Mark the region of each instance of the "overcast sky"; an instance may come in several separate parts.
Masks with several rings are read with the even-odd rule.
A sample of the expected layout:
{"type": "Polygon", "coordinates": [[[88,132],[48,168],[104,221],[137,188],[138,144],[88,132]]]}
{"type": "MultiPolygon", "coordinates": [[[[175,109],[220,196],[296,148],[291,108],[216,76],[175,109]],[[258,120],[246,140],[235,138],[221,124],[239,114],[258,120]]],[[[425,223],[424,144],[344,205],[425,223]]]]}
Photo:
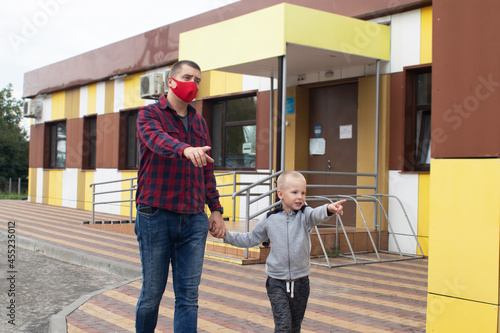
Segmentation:
{"type": "Polygon", "coordinates": [[[71,57],[120,40],[232,3],[239,0],[135,0],[107,0],[0,0],[0,89],[5,88],[9,83],[13,84],[15,98],[22,98],[24,73],[71,57]]]}

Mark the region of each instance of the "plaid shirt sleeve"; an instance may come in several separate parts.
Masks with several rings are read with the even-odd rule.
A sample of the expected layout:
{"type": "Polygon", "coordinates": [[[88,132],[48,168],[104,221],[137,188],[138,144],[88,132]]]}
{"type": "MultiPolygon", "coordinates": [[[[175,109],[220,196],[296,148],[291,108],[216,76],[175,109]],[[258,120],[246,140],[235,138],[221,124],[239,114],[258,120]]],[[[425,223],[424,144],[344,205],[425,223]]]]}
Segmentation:
{"type": "Polygon", "coordinates": [[[183,156],[183,150],[188,147],[210,146],[211,142],[205,120],[189,105],[188,110],[188,117],[189,131],[187,132],[174,110],[170,108],[164,95],[159,102],[142,108],[139,112],[137,122],[137,133],[139,144],[140,157],[138,173],[137,203],[143,203],[155,207],[179,213],[194,214],[203,211],[206,203],[211,210],[221,207],[214,174],[213,163],[201,168],[197,168],[183,156]]]}

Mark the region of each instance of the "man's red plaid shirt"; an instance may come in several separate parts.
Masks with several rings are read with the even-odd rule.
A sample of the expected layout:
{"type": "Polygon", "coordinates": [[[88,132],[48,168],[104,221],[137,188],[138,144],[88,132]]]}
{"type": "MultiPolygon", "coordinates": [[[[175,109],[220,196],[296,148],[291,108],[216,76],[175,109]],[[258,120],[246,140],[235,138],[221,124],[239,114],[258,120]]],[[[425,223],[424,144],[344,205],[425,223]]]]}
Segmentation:
{"type": "Polygon", "coordinates": [[[158,102],[141,108],[138,114],[137,125],[137,135],[139,143],[140,158],[138,173],[138,182],[136,202],[178,213],[193,214],[202,212],[206,203],[211,211],[221,207],[213,170],[213,164],[209,163],[204,167],[200,168],[195,166],[183,156],[183,150],[188,147],[212,146],[205,120],[189,104],[187,113],[189,130],[187,134],[178,114],[170,107],[165,95],[162,95],[158,102]]]}

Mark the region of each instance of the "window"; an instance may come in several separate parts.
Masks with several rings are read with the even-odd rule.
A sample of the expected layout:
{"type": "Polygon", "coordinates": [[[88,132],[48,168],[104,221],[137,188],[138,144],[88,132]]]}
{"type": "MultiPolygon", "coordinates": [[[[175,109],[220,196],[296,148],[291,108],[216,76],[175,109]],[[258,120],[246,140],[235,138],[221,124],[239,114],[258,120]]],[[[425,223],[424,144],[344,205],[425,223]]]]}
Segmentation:
{"type": "Polygon", "coordinates": [[[91,117],[86,117],[84,120],[84,135],[83,144],[84,142],[83,151],[83,157],[82,155],[83,163],[83,169],[96,169],[96,143],[97,123],[97,119],[96,115],[91,117]]]}
{"type": "Polygon", "coordinates": [[[121,111],[120,115],[119,136],[119,157],[118,161],[120,170],[137,170],[139,162],[139,147],[138,143],[136,125],[139,109],[133,109],[131,110],[121,111]]]}
{"type": "Polygon", "coordinates": [[[245,168],[255,168],[256,136],[256,96],[246,96],[244,97],[234,98],[216,101],[211,104],[211,127],[212,131],[211,135],[212,141],[213,156],[215,161],[214,166],[218,168],[238,169],[245,168]]]}
{"type": "Polygon", "coordinates": [[[66,160],[66,122],[58,122],[47,125],[49,126],[49,168],[65,168],[66,160]]]}
{"type": "Polygon", "coordinates": [[[431,117],[431,104],[432,78],[431,67],[424,67],[411,68],[405,70],[406,92],[405,131],[405,171],[429,171],[430,167],[431,117]]]}

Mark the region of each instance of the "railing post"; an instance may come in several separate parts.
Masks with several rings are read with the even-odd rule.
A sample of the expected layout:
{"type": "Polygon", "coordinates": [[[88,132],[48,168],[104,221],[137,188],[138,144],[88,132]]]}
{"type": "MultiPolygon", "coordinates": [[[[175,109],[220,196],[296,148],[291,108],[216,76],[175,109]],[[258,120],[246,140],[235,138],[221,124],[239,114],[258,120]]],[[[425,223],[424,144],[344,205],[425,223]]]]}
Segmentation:
{"type": "Polygon", "coordinates": [[[9,178],[9,196],[12,192],[12,178],[9,178]]]}
{"type": "MultiPolygon", "coordinates": [[[[232,215],[232,219],[233,223],[235,221],[236,207],[236,202],[237,198],[238,197],[234,198],[232,204],[233,202],[232,215]]],[[[237,192],[236,191],[237,173],[235,172],[237,171],[233,172],[233,193],[237,192]]]]}
{"type": "Polygon", "coordinates": [[[129,222],[132,223],[132,215],[133,209],[132,205],[133,199],[133,179],[131,179],[130,182],[130,211],[129,222]]]}
{"type": "MultiPolygon", "coordinates": [[[[250,190],[247,190],[246,197],[247,202],[246,203],[246,217],[245,232],[249,233],[249,225],[250,207],[250,190]]],[[[247,248],[245,248],[245,259],[248,259],[249,255],[249,249],[247,248]]]]}
{"type": "Polygon", "coordinates": [[[22,194],[21,193],[21,178],[18,178],[18,195],[22,194]]]}
{"type": "Polygon", "coordinates": [[[95,222],[95,185],[93,184],[91,184],[93,196],[92,194],[92,224],[96,223],[95,222]]]}

